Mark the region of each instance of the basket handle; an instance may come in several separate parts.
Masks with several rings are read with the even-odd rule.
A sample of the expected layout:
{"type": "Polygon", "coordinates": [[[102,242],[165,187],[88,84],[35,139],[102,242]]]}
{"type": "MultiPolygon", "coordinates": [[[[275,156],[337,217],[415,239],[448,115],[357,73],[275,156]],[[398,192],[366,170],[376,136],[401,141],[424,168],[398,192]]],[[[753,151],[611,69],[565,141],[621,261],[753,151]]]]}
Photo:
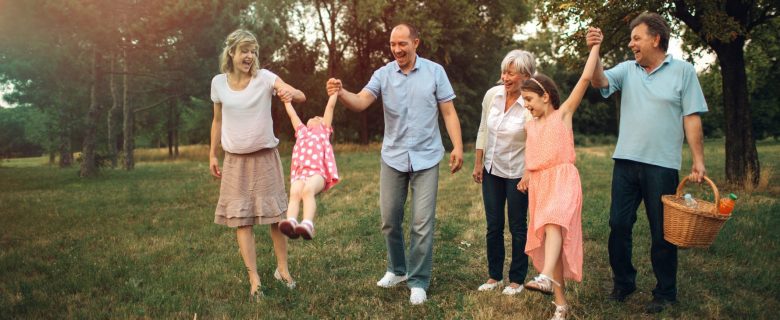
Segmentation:
{"type": "MultiPolygon", "coordinates": [[[[703,178],[709,185],[713,191],[715,200],[713,202],[715,205],[713,209],[713,214],[718,214],[718,202],[720,198],[719,196],[719,192],[717,187],[712,180],[710,180],[707,176],[703,176],[703,178]]],[[[689,176],[685,176],[680,182],[677,188],[676,193],[676,197],[681,197],[683,188],[686,183],[689,179],[689,176]]]]}

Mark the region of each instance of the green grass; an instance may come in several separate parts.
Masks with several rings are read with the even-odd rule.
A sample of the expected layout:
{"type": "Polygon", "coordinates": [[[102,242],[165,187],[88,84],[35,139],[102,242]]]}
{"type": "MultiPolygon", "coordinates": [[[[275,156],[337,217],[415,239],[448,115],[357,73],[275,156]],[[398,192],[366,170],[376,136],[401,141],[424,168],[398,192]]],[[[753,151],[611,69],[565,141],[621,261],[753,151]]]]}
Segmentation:
{"type": "MultiPolygon", "coordinates": [[[[134,171],[104,170],[98,178],[78,179],[77,170],[46,167],[47,159],[12,159],[0,167],[0,318],[113,318],[198,319],[291,318],[348,318],[537,319],[551,316],[550,298],[528,292],[508,298],[497,292],[479,293],[474,289],[486,279],[484,236],[485,226],[480,187],[470,179],[474,153],[466,154],[464,171],[451,176],[442,166],[435,238],[433,279],[427,304],[417,307],[409,306],[406,286],[382,290],[374,285],[385,269],[385,244],[379,231],[378,188],[379,151],[377,149],[337,152],[343,182],[319,198],[318,234],[314,241],[291,240],[289,252],[292,273],[300,287],[291,292],[272,278],[275,265],[267,226],[255,228],[259,269],[266,296],[262,303],[249,303],[246,275],[232,230],[212,223],[219,183],[209,176],[206,161],[140,162],[134,171]]],[[[642,314],[655,282],[649,262],[647,221],[641,208],[634,232],[634,263],[638,270],[638,292],[622,304],[603,301],[612,286],[607,254],[609,193],[612,165],[611,146],[578,148],[578,164],[583,186],[584,282],[568,286],[567,295],[573,307],[573,319],[771,319],[780,306],[778,283],[780,189],[771,179],[773,166],[780,162],[780,143],[761,142],[758,147],[765,176],[762,186],[750,193],[741,192],[736,211],[711,248],[680,250],[678,281],[680,304],[657,317],[642,314]]],[[[715,182],[723,181],[723,141],[713,141],[706,144],[707,167],[715,182]]],[[[289,156],[282,159],[287,169],[289,156]]]]}

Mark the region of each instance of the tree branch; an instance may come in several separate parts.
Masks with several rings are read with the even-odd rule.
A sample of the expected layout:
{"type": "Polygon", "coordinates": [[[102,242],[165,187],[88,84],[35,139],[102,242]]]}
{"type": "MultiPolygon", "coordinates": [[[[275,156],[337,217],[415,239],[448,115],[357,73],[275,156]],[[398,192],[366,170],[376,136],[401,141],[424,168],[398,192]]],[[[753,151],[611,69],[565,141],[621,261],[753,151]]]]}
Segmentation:
{"type": "Polygon", "coordinates": [[[183,94],[176,94],[178,95],[174,95],[166,97],[156,102],[146,106],[139,108],[134,109],[133,112],[141,112],[158,106],[166,102],[171,99],[181,96],[183,96],[183,94]]]}

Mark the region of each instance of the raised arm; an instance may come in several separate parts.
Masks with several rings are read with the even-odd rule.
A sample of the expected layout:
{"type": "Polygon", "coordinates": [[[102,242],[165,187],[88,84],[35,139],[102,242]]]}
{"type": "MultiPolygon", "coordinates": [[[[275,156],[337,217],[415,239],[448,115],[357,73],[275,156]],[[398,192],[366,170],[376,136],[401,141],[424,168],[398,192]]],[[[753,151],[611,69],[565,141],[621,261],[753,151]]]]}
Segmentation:
{"type": "Polygon", "coordinates": [[[276,81],[274,83],[274,88],[278,97],[284,102],[289,102],[302,103],[306,101],[306,97],[304,93],[300,90],[296,89],[283,81],[281,78],[277,77],[276,81]]]}
{"type": "Polygon", "coordinates": [[[330,95],[326,105],[325,110],[323,116],[323,124],[327,126],[331,126],[335,107],[336,102],[337,98],[337,94],[332,94],[334,95],[330,95]]]}
{"type": "Polygon", "coordinates": [[[327,83],[326,88],[329,96],[337,95],[339,99],[344,105],[347,108],[353,111],[360,112],[369,107],[377,98],[365,89],[356,94],[348,91],[342,87],[341,79],[330,78],[327,83]]]}
{"type": "Polygon", "coordinates": [[[564,120],[565,118],[569,124],[573,114],[577,109],[582,99],[593,76],[594,71],[599,59],[599,53],[600,45],[593,45],[591,49],[588,59],[583,70],[583,72],[579,80],[573,89],[566,101],[562,103],[560,108],[563,112],[564,120]]]}
{"type": "Polygon", "coordinates": [[[296,112],[292,105],[288,102],[284,102],[285,108],[288,115],[291,121],[292,126],[294,130],[299,126],[302,122],[296,112]]]}
{"type": "MultiPolygon", "coordinates": [[[[603,66],[600,59],[598,59],[596,65],[591,82],[592,87],[597,88],[603,88],[609,86],[608,78],[605,76],[603,66]]],[[[586,41],[589,48],[595,45],[600,45],[603,39],[603,35],[600,29],[596,28],[590,27],[586,36],[586,41]]]]}

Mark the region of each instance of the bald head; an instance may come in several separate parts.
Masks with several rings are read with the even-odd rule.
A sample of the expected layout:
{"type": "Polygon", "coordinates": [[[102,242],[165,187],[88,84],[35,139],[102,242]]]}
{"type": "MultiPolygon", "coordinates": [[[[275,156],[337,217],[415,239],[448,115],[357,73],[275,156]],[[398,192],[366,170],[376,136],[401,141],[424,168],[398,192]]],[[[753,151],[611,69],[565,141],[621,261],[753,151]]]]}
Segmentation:
{"type": "Polygon", "coordinates": [[[401,23],[397,25],[392,29],[391,34],[395,33],[399,33],[399,36],[408,36],[411,40],[418,39],[419,35],[417,29],[413,26],[407,23],[401,23]]]}

